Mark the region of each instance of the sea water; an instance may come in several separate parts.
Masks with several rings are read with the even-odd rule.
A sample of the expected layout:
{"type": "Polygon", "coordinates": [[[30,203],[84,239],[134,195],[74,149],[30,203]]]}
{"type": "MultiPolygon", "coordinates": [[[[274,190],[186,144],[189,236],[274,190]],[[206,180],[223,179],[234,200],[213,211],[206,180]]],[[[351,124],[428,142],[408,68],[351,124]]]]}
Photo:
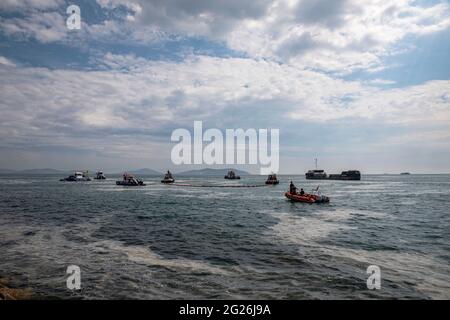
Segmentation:
{"type": "MultiPolygon", "coordinates": [[[[162,299],[317,299],[416,298],[431,299],[450,298],[450,175],[363,175],[362,181],[319,181],[305,180],[304,176],[280,176],[280,185],[254,188],[217,188],[161,185],[159,177],[140,177],[148,184],[143,187],[123,187],[115,185],[116,176],[104,181],[80,182],[60,182],[57,176],[34,176],[2,175],[0,181],[0,278],[6,278],[16,287],[28,287],[44,297],[97,299],[101,298],[162,299]],[[321,193],[331,198],[330,204],[314,204],[294,203],[283,197],[290,180],[307,191],[320,186],[321,193]],[[66,270],[69,265],[78,265],[81,271],[81,290],[69,290],[66,285],[66,270]],[[381,290],[368,290],[366,269],[372,264],[381,269],[381,290]]],[[[265,176],[244,176],[239,181],[226,181],[221,177],[192,178],[174,176],[180,184],[237,186],[264,184],[265,176]]]]}

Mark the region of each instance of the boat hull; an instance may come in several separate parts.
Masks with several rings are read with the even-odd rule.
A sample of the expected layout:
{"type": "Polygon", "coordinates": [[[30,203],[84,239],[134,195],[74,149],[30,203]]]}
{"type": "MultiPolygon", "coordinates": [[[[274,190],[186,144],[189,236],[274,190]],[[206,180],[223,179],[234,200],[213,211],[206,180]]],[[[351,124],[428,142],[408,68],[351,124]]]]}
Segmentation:
{"type": "Polygon", "coordinates": [[[174,183],[175,181],[175,179],[164,179],[160,181],[162,182],[161,183],[167,184],[174,183]]]}
{"type": "Polygon", "coordinates": [[[326,180],[329,178],[326,176],[310,176],[306,175],[305,178],[309,180],[326,180]]]}
{"type": "Polygon", "coordinates": [[[302,195],[296,194],[291,194],[290,192],[286,192],[285,194],[286,198],[287,198],[295,202],[312,203],[325,203],[329,202],[329,198],[324,196],[320,196],[309,194],[302,195]]]}
{"type": "Polygon", "coordinates": [[[62,178],[64,179],[60,179],[60,181],[73,182],[82,182],[91,181],[91,179],[89,178],[78,179],[68,178],[62,178]]]}
{"type": "Polygon", "coordinates": [[[265,183],[265,184],[270,185],[275,185],[279,184],[279,180],[267,180],[265,183]]]}
{"type": "Polygon", "coordinates": [[[336,175],[338,176],[329,175],[331,176],[326,179],[329,180],[335,180],[352,181],[357,181],[361,180],[361,177],[351,177],[336,175]]]}
{"type": "Polygon", "coordinates": [[[116,181],[116,185],[123,186],[145,186],[145,183],[141,183],[143,182],[137,184],[135,183],[126,182],[122,181],[116,181]]]}

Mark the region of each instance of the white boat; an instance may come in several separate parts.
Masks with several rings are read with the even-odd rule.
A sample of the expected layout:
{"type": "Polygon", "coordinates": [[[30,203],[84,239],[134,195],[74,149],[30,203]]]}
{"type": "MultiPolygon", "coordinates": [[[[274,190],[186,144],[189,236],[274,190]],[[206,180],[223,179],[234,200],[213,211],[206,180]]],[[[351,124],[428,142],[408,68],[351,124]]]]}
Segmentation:
{"type": "Polygon", "coordinates": [[[59,180],[62,181],[69,181],[73,182],[82,181],[91,181],[90,177],[85,173],[78,171],[68,177],[59,180]]]}
{"type": "Polygon", "coordinates": [[[95,175],[94,179],[99,180],[105,180],[106,178],[103,172],[102,171],[98,171],[96,174],[96,177],[95,175]]]}

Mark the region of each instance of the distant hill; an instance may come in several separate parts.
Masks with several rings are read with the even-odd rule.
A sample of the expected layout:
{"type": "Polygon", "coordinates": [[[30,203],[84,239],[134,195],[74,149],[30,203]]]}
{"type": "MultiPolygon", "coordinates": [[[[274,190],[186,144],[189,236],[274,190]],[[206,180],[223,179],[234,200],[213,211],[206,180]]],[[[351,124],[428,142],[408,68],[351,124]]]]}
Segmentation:
{"type": "Polygon", "coordinates": [[[228,171],[232,170],[236,173],[234,174],[241,176],[250,175],[248,172],[240,170],[234,169],[216,169],[207,168],[203,169],[186,171],[179,173],[176,175],[187,176],[225,176],[228,172],[228,171]]]}
{"type": "Polygon", "coordinates": [[[18,171],[16,171],[16,173],[23,174],[65,174],[71,172],[69,171],[65,171],[48,168],[40,168],[38,169],[30,169],[18,171]]]}
{"type": "Polygon", "coordinates": [[[0,174],[12,174],[23,175],[37,175],[42,174],[42,175],[63,174],[67,174],[71,172],[72,171],[65,171],[48,168],[29,169],[21,170],[16,170],[6,169],[0,168],[0,174]]]}
{"type": "MultiPolygon", "coordinates": [[[[62,175],[73,174],[74,171],[80,171],[85,172],[86,170],[79,169],[75,170],[60,170],[49,168],[40,168],[34,169],[18,170],[4,169],[0,168],[0,174],[15,174],[38,175],[57,175],[55,174],[62,175]]],[[[128,172],[137,175],[162,175],[162,173],[148,168],[141,168],[143,169],[129,170],[125,170],[115,174],[120,175],[124,172],[128,172]]],[[[95,174],[96,170],[88,170],[89,175],[95,174]]]]}
{"type": "MultiPolygon", "coordinates": [[[[10,174],[45,175],[63,175],[72,174],[75,170],[60,170],[48,168],[39,168],[33,169],[21,170],[1,169],[0,167],[0,174],[10,174]]],[[[176,175],[189,176],[223,176],[227,174],[229,170],[233,170],[237,175],[242,176],[249,175],[251,174],[243,170],[233,169],[218,169],[204,168],[206,169],[193,170],[185,171],[180,173],[176,173],[176,175]]],[[[109,175],[120,175],[125,172],[127,172],[138,176],[149,175],[153,175],[160,176],[164,174],[155,170],[147,168],[140,168],[142,169],[130,170],[124,170],[124,171],[111,174],[109,175]]],[[[96,170],[88,170],[89,174],[91,175],[95,174],[96,170]]],[[[78,171],[86,171],[81,169],[78,171]]]]}
{"type": "Polygon", "coordinates": [[[125,171],[127,172],[136,175],[162,175],[162,173],[154,170],[153,169],[145,168],[143,168],[141,169],[125,171]]]}
{"type": "Polygon", "coordinates": [[[0,168],[0,174],[10,174],[18,172],[14,170],[0,168]]]}

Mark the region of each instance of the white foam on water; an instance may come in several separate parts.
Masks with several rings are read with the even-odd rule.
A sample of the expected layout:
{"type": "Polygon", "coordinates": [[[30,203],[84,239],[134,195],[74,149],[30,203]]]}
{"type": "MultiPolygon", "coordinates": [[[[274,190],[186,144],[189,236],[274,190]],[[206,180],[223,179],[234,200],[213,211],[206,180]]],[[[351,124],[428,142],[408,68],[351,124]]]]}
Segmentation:
{"type": "Polygon", "coordinates": [[[198,195],[192,194],[174,194],[170,195],[178,198],[193,198],[198,199],[199,197],[198,195]]]}
{"type": "Polygon", "coordinates": [[[33,184],[31,183],[38,181],[36,180],[33,181],[29,180],[11,179],[12,180],[2,178],[1,180],[0,178],[0,185],[8,185],[29,184],[33,184]]]}
{"type": "Polygon", "coordinates": [[[356,210],[350,209],[351,216],[352,215],[363,216],[375,218],[389,218],[390,216],[390,215],[384,212],[375,211],[367,210],[356,210]]]}
{"type": "Polygon", "coordinates": [[[226,198],[230,196],[230,193],[224,192],[208,192],[210,193],[205,193],[198,197],[201,198],[207,199],[222,198],[226,198]]]}
{"type": "Polygon", "coordinates": [[[304,246],[313,247],[317,255],[325,255],[333,257],[350,259],[366,265],[378,265],[382,270],[386,269],[409,281],[417,290],[435,299],[450,299],[450,268],[446,262],[429,255],[417,253],[399,252],[384,250],[373,250],[353,249],[334,246],[323,246],[317,242],[321,239],[332,236],[334,232],[346,231],[353,228],[344,223],[353,214],[362,214],[372,216],[385,214],[368,211],[348,210],[316,212],[311,216],[296,216],[290,213],[281,213],[267,212],[273,216],[279,219],[279,223],[272,227],[273,235],[286,242],[304,246]]]}
{"type": "Polygon", "coordinates": [[[218,199],[225,198],[230,196],[230,193],[224,192],[212,192],[206,188],[190,188],[193,189],[197,189],[194,191],[181,190],[175,193],[171,193],[171,197],[172,196],[180,198],[186,198],[207,199],[218,199]]]}
{"type": "Polygon", "coordinates": [[[98,249],[103,247],[114,251],[124,253],[130,261],[140,264],[143,264],[151,266],[158,266],[176,270],[185,269],[196,271],[201,271],[214,274],[227,275],[230,273],[222,268],[213,266],[207,263],[188,259],[166,259],[155,253],[148,248],[143,246],[127,246],[117,241],[107,240],[105,241],[97,242],[91,245],[98,249]]]}
{"type": "Polygon", "coordinates": [[[109,185],[99,186],[95,188],[96,191],[105,192],[122,192],[135,191],[139,190],[140,191],[145,190],[143,191],[147,191],[150,189],[146,186],[120,186],[113,184],[115,185],[109,185]]]}
{"type": "Polygon", "coordinates": [[[414,283],[414,287],[421,292],[425,293],[435,299],[450,299],[450,271],[447,263],[428,255],[416,253],[400,252],[396,252],[384,250],[375,250],[371,251],[360,249],[351,249],[332,246],[321,249],[322,253],[335,257],[348,258],[368,265],[376,265],[380,267],[382,273],[381,275],[383,279],[383,269],[388,269],[402,275],[402,278],[409,279],[409,282],[414,283]]]}
{"type": "Polygon", "coordinates": [[[130,190],[131,189],[121,188],[97,188],[96,191],[107,192],[125,192],[130,190]]]}
{"type": "Polygon", "coordinates": [[[303,245],[313,245],[316,241],[327,237],[335,232],[350,230],[355,228],[345,225],[345,221],[350,217],[350,213],[345,210],[336,210],[334,211],[324,211],[315,213],[311,216],[298,216],[287,213],[269,213],[273,216],[279,219],[279,223],[271,227],[274,234],[283,240],[293,243],[303,245]]]}

